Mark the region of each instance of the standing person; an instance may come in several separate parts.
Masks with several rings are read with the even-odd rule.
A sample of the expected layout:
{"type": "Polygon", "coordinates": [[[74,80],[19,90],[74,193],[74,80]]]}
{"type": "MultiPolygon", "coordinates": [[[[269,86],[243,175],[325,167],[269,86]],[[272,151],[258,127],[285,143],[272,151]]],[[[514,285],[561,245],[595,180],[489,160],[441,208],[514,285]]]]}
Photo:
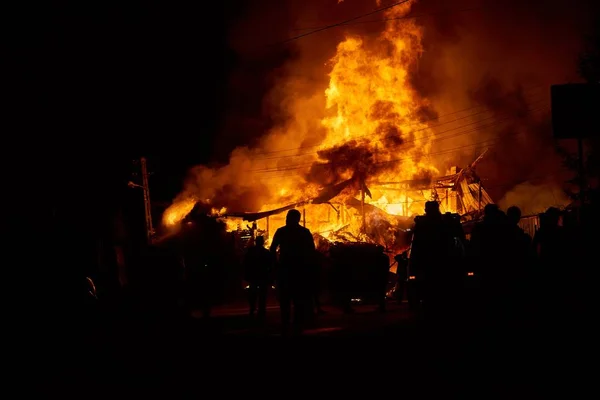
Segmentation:
{"type": "Polygon", "coordinates": [[[306,313],[306,306],[309,301],[310,289],[311,268],[315,260],[315,245],[311,232],[300,225],[301,215],[298,210],[294,209],[287,212],[286,225],[278,229],[274,235],[270,250],[275,259],[279,249],[279,255],[276,273],[277,285],[279,289],[279,297],[281,312],[283,333],[287,335],[291,321],[291,312],[292,304],[294,309],[293,324],[295,333],[301,333],[303,325],[303,320],[306,313]]]}
{"type": "Polygon", "coordinates": [[[266,313],[266,308],[267,290],[270,284],[269,279],[270,270],[272,265],[272,257],[270,252],[264,246],[264,237],[259,235],[256,239],[255,245],[249,248],[246,254],[244,262],[245,266],[245,279],[249,284],[248,290],[249,312],[250,316],[254,318],[258,299],[258,319],[264,320],[266,313]]]}
{"type": "Polygon", "coordinates": [[[436,320],[443,315],[448,302],[448,265],[451,259],[453,245],[454,241],[450,227],[439,210],[439,204],[435,201],[428,201],[425,205],[425,216],[416,216],[411,251],[411,268],[415,270],[422,284],[424,309],[429,316],[433,316],[436,320]]]}

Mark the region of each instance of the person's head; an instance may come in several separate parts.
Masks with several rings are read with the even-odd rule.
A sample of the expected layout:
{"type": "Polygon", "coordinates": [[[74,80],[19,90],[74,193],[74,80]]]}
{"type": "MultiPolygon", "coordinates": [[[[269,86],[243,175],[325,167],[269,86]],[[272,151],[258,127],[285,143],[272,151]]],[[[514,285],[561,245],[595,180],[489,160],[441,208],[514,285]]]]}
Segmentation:
{"type": "Polygon", "coordinates": [[[427,215],[440,214],[439,205],[437,201],[427,201],[425,204],[425,214],[427,215]]]}
{"type": "Polygon", "coordinates": [[[510,223],[514,224],[518,224],[521,218],[521,211],[519,207],[515,206],[512,206],[507,209],[507,216],[510,223]]]}
{"type": "Polygon", "coordinates": [[[290,209],[292,210],[289,210],[286,216],[286,225],[290,226],[291,225],[298,225],[300,222],[301,218],[301,214],[298,210],[294,209],[290,209]]]}
{"type": "Polygon", "coordinates": [[[498,220],[500,216],[500,212],[499,207],[495,204],[489,203],[491,204],[487,204],[484,208],[484,219],[490,221],[496,221],[498,220]]]}
{"type": "Polygon", "coordinates": [[[263,247],[265,242],[264,237],[262,236],[257,236],[255,241],[255,245],[259,247],[263,247]]]}
{"type": "Polygon", "coordinates": [[[560,210],[555,207],[551,207],[546,210],[545,215],[545,221],[548,226],[558,226],[560,218],[560,210]]]}

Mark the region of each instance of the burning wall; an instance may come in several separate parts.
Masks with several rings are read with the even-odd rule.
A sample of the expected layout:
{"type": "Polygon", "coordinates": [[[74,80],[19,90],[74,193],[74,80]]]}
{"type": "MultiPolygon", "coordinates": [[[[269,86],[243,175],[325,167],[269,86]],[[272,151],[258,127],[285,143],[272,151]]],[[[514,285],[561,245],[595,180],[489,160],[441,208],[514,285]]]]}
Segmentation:
{"type": "MultiPolygon", "coordinates": [[[[183,192],[165,214],[164,223],[173,226],[198,201],[209,203],[218,211],[237,212],[267,210],[314,198],[324,186],[355,178],[335,199],[339,204],[355,199],[365,181],[371,195],[365,200],[394,215],[409,215],[419,212],[431,194],[428,190],[408,192],[400,185],[377,186],[371,184],[383,181],[392,182],[443,175],[450,165],[464,165],[483,149],[491,146],[490,162],[481,165],[480,175],[491,177],[492,196],[498,198],[526,174],[546,174],[552,182],[560,161],[549,140],[548,109],[548,84],[564,81],[575,68],[569,60],[576,58],[575,34],[570,30],[582,9],[571,7],[566,11],[547,2],[528,2],[529,6],[510,0],[503,2],[501,7],[489,1],[453,2],[453,6],[444,6],[441,1],[422,0],[404,3],[370,18],[379,22],[348,25],[291,42],[283,53],[291,60],[271,70],[273,87],[263,104],[264,115],[253,117],[268,119],[273,124],[266,134],[261,134],[232,150],[226,165],[214,168],[199,166],[194,168],[183,192]],[[549,22],[538,22],[539,12],[541,6],[549,22]],[[542,159],[522,155],[535,151],[542,159]],[[556,32],[551,41],[545,36],[548,32],[556,32]]],[[[299,34],[309,17],[319,26],[373,9],[372,1],[319,2],[290,1],[269,5],[270,16],[281,15],[280,19],[294,28],[289,34],[299,34]]],[[[253,67],[274,48],[248,51],[248,37],[261,39],[262,20],[249,18],[246,22],[253,30],[235,41],[239,51],[253,67]]],[[[318,205],[308,210],[307,225],[313,231],[334,231],[347,221],[332,218],[330,205],[318,205]]],[[[246,77],[242,74],[232,77],[232,84],[239,98],[256,75],[246,77]]],[[[347,207],[348,219],[357,221],[358,209],[347,207]]],[[[281,30],[273,18],[268,25],[270,34],[281,30]]],[[[240,127],[252,132],[248,118],[236,118],[246,122],[240,127]]],[[[235,130],[231,125],[227,131],[228,143],[235,130]]],[[[270,230],[283,223],[273,218],[270,230]]]]}

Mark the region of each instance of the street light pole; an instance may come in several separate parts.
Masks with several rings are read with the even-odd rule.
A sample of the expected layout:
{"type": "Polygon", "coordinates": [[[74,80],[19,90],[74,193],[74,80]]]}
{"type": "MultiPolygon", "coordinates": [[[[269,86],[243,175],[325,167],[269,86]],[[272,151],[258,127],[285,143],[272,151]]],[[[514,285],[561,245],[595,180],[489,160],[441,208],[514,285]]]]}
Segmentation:
{"type": "Polygon", "coordinates": [[[154,232],[152,219],[149,186],[147,166],[147,162],[145,157],[142,157],[140,160],[142,176],[142,185],[144,196],[145,215],[147,232],[147,236],[148,244],[151,244],[154,232]]]}

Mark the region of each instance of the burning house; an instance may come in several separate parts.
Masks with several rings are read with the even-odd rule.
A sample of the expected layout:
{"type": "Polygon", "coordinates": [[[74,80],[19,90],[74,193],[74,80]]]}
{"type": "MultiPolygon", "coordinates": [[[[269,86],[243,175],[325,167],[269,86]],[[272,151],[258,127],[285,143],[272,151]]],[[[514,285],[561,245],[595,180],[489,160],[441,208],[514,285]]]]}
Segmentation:
{"type": "MultiPolygon", "coordinates": [[[[464,221],[476,219],[484,206],[493,201],[475,170],[487,149],[492,147],[492,174],[496,179],[506,163],[533,162],[531,157],[519,157],[507,147],[497,152],[497,146],[529,146],[537,152],[554,151],[525,136],[541,126],[547,106],[537,89],[527,91],[522,88],[505,90],[503,82],[487,78],[457,91],[456,82],[448,82],[443,96],[435,98],[418,85],[424,53],[424,26],[415,19],[405,17],[418,2],[410,1],[386,9],[376,34],[348,30],[336,44],[310,42],[306,46],[328,47],[328,62],[317,65],[311,52],[284,69],[286,73],[271,95],[277,122],[251,143],[233,149],[227,163],[218,167],[198,166],[192,169],[184,189],[163,216],[163,226],[175,228],[196,203],[202,203],[243,240],[249,240],[258,232],[269,238],[285,222],[285,211],[295,207],[302,212],[304,225],[316,235],[333,242],[367,242],[379,244],[393,252],[399,252],[408,244],[404,232],[412,226],[414,216],[423,213],[425,201],[438,200],[442,212],[459,213],[464,221]]],[[[540,155],[539,159],[553,161],[552,156],[540,155]]],[[[465,72],[452,69],[457,75],[465,72]]]]}
{"type": "Polygon", "coordinates": [[[376,244],[382,246],[392,253],[397,253],[409,246],[410,237],[409,232],[413,224],[413,216],[421,214],[426,201],[437,200],[443,212],[459,213],[465,221],[476,219],[484,206],[492,201],[474,171],[476,165],[483,155],[465,169],[451,168],[447,176],[392,182],[363,180],[357,182],[357,178],[350,178],[339,183],[322,188],[315,197],[269,210],[250,212],[230,212],[224,209],[219,210],[213,209],[212,215],[225,222],[229,230],[237,233],[238,239],[245,243],[259,234],[268,240],[274,231],[285,224],[285,212],[291,209],[300,209],[303,215],[302,224],[310,229],[314,235],[331,242],[362,242],[376,244]],[[371,186],[380,193],[379,200],[400,192],[405,200],[403,203],[390,204],[373,201],[371,186]]]}

